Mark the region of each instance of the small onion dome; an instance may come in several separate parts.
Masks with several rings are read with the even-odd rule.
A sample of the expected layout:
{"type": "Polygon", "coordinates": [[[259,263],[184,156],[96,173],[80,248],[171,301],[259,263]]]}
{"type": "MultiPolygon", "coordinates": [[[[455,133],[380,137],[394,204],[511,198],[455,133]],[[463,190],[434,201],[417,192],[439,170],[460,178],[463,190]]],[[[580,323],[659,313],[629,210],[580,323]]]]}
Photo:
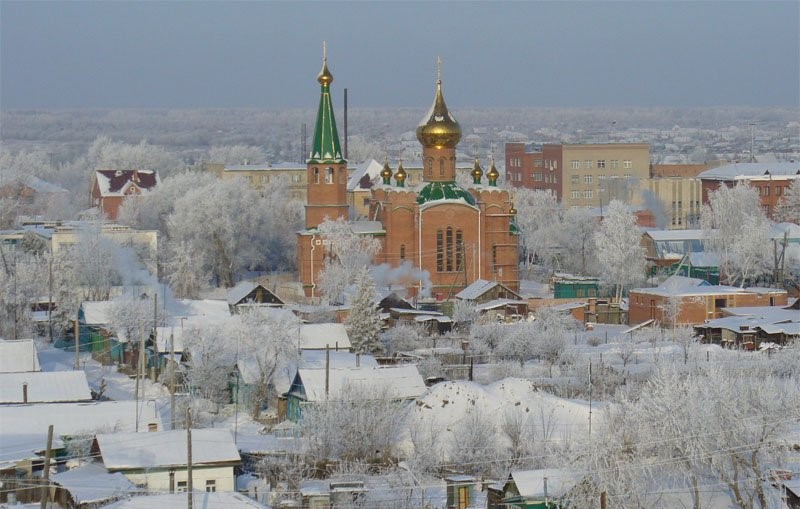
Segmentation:
{"type": "Polygon", "coordinates": [[[389,165],[388,160],[388,158],[387,158],[380,174],[383,180],[383,184],[388,185],[390,185],[390,180],[392,176],[392,172],[389,165]]]}
{"type": "Polygon", "coordinates": [[[328,68],[327,63],[327,59],[325,56],[323,59],[323,66],[320,72],[317,77],[317,81],[324,86],[328,86],[333,82],[333,77],[328,68]]]}
{"type": "Polygon", "coordinates": [[[489,185],[493,186],[497,186],[497,180],[499,177],[499,173],[495,166],[494,160],[492,157],[491,167],[487,175],[489,181],[489,185]]]}
{"type": "Polygon", "coordinates": [[[511,215],[515,215],[517,214],[517,210],[514,206],[513,199],[511,202],[511,206],[509,212],[511,215]]]}
{"type": "Polygon", "coordinates": [[[397,171],[395,175],[396,182],[399,187],[404,187],[404,183],[407,177],[407,175],[402,164],[402,158],[399,162],[397,171]]]}
{"type": "Polygon", "coordinates": [[[480,166],[479,159],[476,157],[473,170],[472,170],[471,174],[473,178],[473,184],[481,184],[481,178],[483,175],[483,171],[480,166]]]}

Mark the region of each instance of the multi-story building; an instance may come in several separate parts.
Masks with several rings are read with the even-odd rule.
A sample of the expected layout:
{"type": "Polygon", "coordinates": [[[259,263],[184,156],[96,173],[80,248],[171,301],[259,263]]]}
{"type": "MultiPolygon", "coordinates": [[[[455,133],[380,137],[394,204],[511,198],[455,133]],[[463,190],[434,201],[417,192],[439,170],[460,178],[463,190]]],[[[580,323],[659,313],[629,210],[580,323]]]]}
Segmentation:
{"type": "Polygon", "coordinates": [[[702,204],[702,192],[700,179],[695,178],[672,177],[668,178],[650,178],[642,183],[642,188],[647,190],[659,203],[648,204],[652,209],[658,206],[659,210],[653,210],[658,226],[667,229],[686,229],[699,228],[699,221],[702,204]]]}
{"type": "Polygon", "coordinates": [[[746,183],[758,190],[760,202],[767,216],[772,220],[775,207],[782,198],[789,186],[795,181],[800,179],[800,163],[796,162],[786,163],[734,163],[724,165],[704,171],[698,175],[702,185],[702,203],[708,203],[708,194],[723,185],[730,187],[740,183],[746,183]]]}
{"type": "Polygon", "coordinates": [[[220,178],[246,178],[252,187],[259,190],[282,181],[289,187],[289,198],[304,201],[306,197],[306,168],[303,164],[288,162],[282,162],[271,164],[255,164],[227,165],[215,163],[210,163],[205,167],[220,178]]]}
{"type": "Polygon", "coordinates": [[[514,186],[553,191],[565,206],[602,207],[614,198],[631,203],[639,181],[649,178],[649,145],[645,143],[603,144],[543,144],[539,152],[527,152],[522,143],[507,143],[506,148],[506,166],[507,180],[514,186]]]}

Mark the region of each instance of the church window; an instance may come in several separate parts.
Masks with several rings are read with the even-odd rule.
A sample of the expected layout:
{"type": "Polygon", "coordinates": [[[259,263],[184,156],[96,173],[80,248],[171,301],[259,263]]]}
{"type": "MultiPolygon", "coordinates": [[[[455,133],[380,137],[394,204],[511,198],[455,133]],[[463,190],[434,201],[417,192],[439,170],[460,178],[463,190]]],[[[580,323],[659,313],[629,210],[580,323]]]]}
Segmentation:
{"type": "Polygon", "coordinates": [[[496,244],[492,244],[492,270],[493,272],[497,272],[497,248],[496,244]]]}
{"type": "Polygon", "coordinates": [[[400,247],[400,258],[401,260],[405,260],[406,256],[406,247],[403,243],[400,247]]]}
{"type": "Polygon", "coordinates": [[[445,161],[444,159],[440,159],[439,164],[439,174],[440,176],[444,176],[445,172],[445,161]]]}
{"type": "Polygon", "coordinates": [[[319,184],[320,181],[319,168],[315,167],[313,169],[313,183],[315,184],[319,184]]]}
{"type": "Polygon", "coordinates": [[[433,175],[433,160],[432,158],[428,158],[427,161],[427,175],[430,177],[434,176],[433,175]]]}
{"type": "Polygon", "coordinates": [[[446,232],[446,269],[448,272],[453,271],[453,231],[452,227],[447,227],[446,232]]]}
{"type": "Polygon", "coordinates": [[[332,167],[328,167],[327,169],[326,167],[326,175],[325,182],[326,184],[330,184],[334,183],[334,170],[332,167]]]}
{"type": "Polygon", "coordinates": [[[443,256],[444,252],[443,239],[443,230],[437,230],[436,239],[437,246],[436,251],[436,259],[437,271],[443,271],[443,256]]]}
{"type": "Polygon", "coordinates": [[[456,268],[463,268],[463,258],[464,254],[463,239],[463,233],[460,229],[456,231],[456,252],[455,254],[456,258],[455,263],[456,268]]]}

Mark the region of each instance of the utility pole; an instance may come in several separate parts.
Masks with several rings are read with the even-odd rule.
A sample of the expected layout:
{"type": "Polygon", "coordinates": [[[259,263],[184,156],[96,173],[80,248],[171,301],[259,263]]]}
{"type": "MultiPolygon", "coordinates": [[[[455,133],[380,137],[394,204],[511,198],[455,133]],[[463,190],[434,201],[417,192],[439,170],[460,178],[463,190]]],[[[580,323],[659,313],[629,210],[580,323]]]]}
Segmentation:
{"type": "Polygon", "coordinates": [[[79,303],[74,323],[75,350],[75,356],[74,369],[77,370],[80,368],[79,361],[80,331],[79,320],[80,309],[81,305],[79,303]]]}
{"type": "Polygon", "coordinates": [[[153,354],[152,381],[156,382],[158,370],[158,363],[157,361],[158,357],[157,334],[157,311],[158,307],[157,288],[154,296],[153,319],[153,331],[152,335],[153,339],[153,354]]]}
{"type": "Polygon", "coordinates": [[[193,509],[193,484],[192,461],[192,443],[191,428],[192,424],[191,419],[191,409],[187,407],[186,416],[187,444],[187,505],[188,509],[193,509]]]}
{"type": "Polygon", "coordinates": [[[48,335],[49,343],[53,343],[52,311],[52,300],[53,286],[52,259],[52,255],[49,260],[49,283],[48,306],[48,335]]]}
{"type": "Polygon", "coordinates": [[[43,486],[42,484],[40,499],[41,499],[40,506],[41,509],[46,509],[49,498],[49,477],[50,463],[52,451],[53,425],[51,424],[48,428],[48,433],[46,451],[43,474],[43,486]]]}
{"type": "Polygon", "coordinates": [[[589,413],[588,417],[589,425],[589,435],[591,435],[592,419],[592,387],[593,389],[592,382],[592,364],[590,358],[589,367],[589,413]]]}
{"type": "Polygon", "coordinates": [[[602,509],[606,509],[607,507],[607,495],[606,491],[602,491],[600,495],[600,508],[602,509]]]}
{"type": "Polygon", "coordinates": [[[174,333],[170,333],[170,338],[170,394],[170,407],[171,429],[175,430],[176,421],[175,410],[175,378],[174,333]]]}

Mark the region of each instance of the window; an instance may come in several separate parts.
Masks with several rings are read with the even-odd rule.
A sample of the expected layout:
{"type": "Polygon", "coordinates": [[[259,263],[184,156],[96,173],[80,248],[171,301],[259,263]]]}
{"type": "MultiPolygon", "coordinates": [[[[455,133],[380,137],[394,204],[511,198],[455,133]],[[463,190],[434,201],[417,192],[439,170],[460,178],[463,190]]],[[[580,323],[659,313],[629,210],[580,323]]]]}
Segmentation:
{"type": "Polygon", "coordinates": [[[176,488],[176,492],[186,492],[188,488],[188,481],[178,481],[177,484],[176,488]]]}
{"type": "Polygon", "coordinates": [[[763,187],[763,195],[765,196],[769,196],[770,192],[770,188],[768,187],[763,187]]]}
{"type": "Polygon", "coordinates": [[[445,253],[446,257],[445,264],[447,272],[453,271],[453,231],[452,227],[446,227],[446,249],[445,253]]]}
{"type": "Polygon", "coordinates": [[[445,172],[445,161],[444,159],[440,159],[439,164],[439,174],[440,176],[444,176],[445,172]]]}
{"type": "Polygon", "coordinates": [[[427,175],[430,177],[434,176],[433,175],[433,160],[432,158],[428,158],[427,163],[427,175]]]}
{"type": "Polygon", "coordinates": [[[571,198],[576,199],[580,198],[580,191],[572,191],[571,194],[571,198]]]}
{"type": "Polygon", "coordinates": [[[543,179],[543,174],[541,173],[534,173],[533,176],[533,180],[539,182],[541,182],[543,179]]]}
{"type": "Polygon", "coordinates": [[[604,181],[606,179],[606,175],[602,174],[601,174],[597,176],[600,181],[604,181]]]}
{"type": "Polygon", "coordinates": [[[293,175],[292,176],[292,182],[297,183],[301,182],[302,179],[300,174],[295,174],[293,175]]]}
{"type": "Polygon", "coordinates": [[[497,272],[497,246],[493,244],[492,247],[492,268],[493,272],[497,272]]]}
{"type": "Polygon", "coordinates": [[[583,194],[584,198],[589,199],[593,198],[593,191],[591,190],[585,190],[583,194]]]}
{"type": "Polygon", "coordinates": [[[206,492],[216,492],[216,481],[214,480],[206,480],[206,484],[205,489],[206,492]]]}
{"type": "Polygon", "coordinates": [[[550,169],[551,171],[558,168],[558,161],[556,160],[552,160],[554,161],[551,161],[550,169]]]}
{"type": "Polygon", "coordinates": [[[584,163],[585,168],[589,169],[592,168],[592,161],[590,160],[586,160],[584,163]]]}
{"type": "Polygon", "coordinates": [[[623,168],[628,169],[632,168],[632,161],[630,160],[624,160],[623,163],[623,168]]]}
{"type": "Polygon", "coordinates": [[[605,168],[606,166],[606,164],[605,160],[598,160],[597,163],[597,168],[605,168]]]}
{"type": "Polygon", "coordinates": [[[456,230],[456,257],[455,264],[456,270],[462,269],[462,263],[464,255],[463,246],[463,234],[462,230],[456,230]]]}
{"type": "Polygon", "coordinates": [[[333,184],[334,182],[334,169],[331,167],[327,167],[326,170],[325,183],[328,184],[333,184]]]}
{"type": "Polygon", "coordinates": [[[591,175],[585,175],[584,178],[584,183],[589,184],[591,184],[593,180],[593,176],[591,175]]]}
{"type": "Polygon", "coordinates": [[[400,258],[401,260],[405,260],[406,254],[406,247],[403,243],[400,247],[400,258]]]}
{"type": "Polygon", "coordinates": [[[572,160],[571,162],[572,166],[572,169],[580,169],[580,161],[576,160],[572,160]]]}
{"type": "Polygon", "coordinates": [[[314,167],[313,170],[313,183],[315,184],[319,184],[320,181],[319,170],[317,167],[314,167]]]}
{"type": "Polygon", "coordinates": [[[619,161],[617,160],[612,160],[611,159],[610,164],[611,169],[617,169],[619,165],[619,161]]]}
{"type": "Polygon", "coordinates": [[[534,167],[539,168],[543,167],[542,166],[542,160],[540,159],[535,159],[534,162],[534,167]]]}
{"type": "Polygon", "coordinates": [[[444,253],[443,230],[437,230],[436,239],[437,248],[436,253],[436,259],[437,271],[442,272],[444,267],[443,263],[444,257],[444,253]]]}
{"type": "Polygon", "coordinates": [[[779,186],[775,188],[775,192],[776,196],[781,196],[782,192],[782,187],[779,186]]]}
{"type": "Polygon", "coordinates": [[[364,199],[363,197],[363,206],[368,206],[370,202],[370,198],[369,197],[365,197],[364,199]]]}
{"type": "Polygon", "coordinates": [[[577,185],[579,182],[580,178],[578,174],[572,174],[571,177],[571,182],[573,185],[577,185]]]}

